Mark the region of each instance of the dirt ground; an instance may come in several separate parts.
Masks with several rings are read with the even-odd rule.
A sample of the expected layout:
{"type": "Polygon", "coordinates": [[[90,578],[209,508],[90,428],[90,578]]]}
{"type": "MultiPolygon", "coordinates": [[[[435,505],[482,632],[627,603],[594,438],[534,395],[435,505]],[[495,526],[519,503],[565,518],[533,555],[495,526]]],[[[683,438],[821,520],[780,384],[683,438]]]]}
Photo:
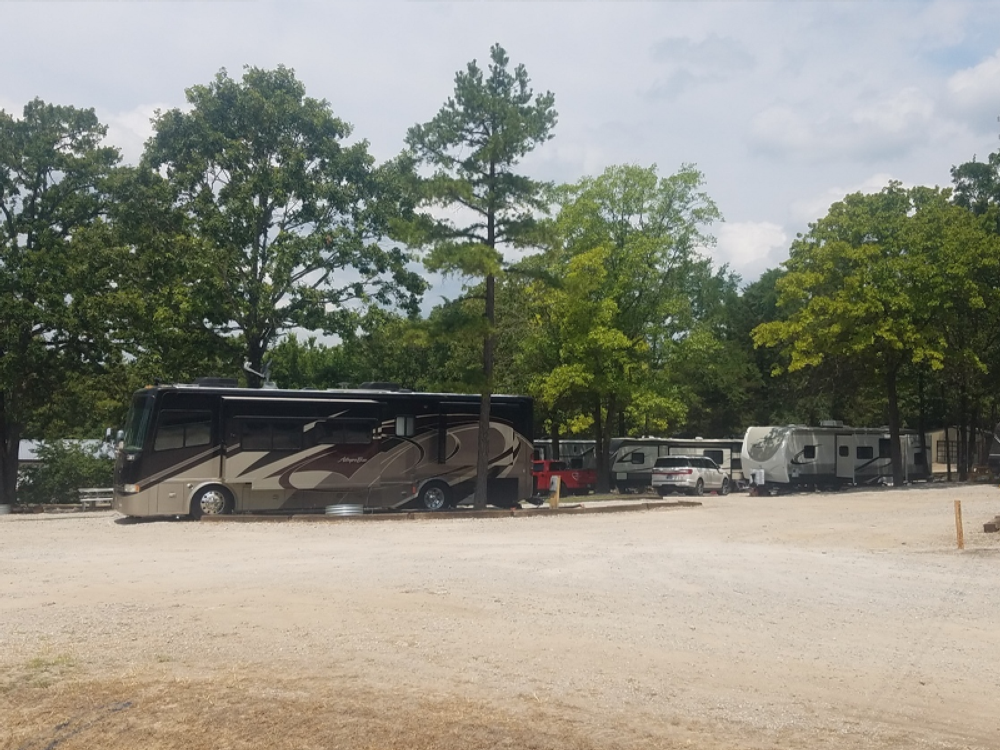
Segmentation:
{"type": "Polygon", "coordinates": [[[1000,748],[1000,534],[984,534],[981,525],[1000,513],[1000,488],[982,484],[775,497],[705,496],[702,506],[608,514],[463,519],[423,516],[417,520],[226,523],[127,520],[112,511],[0,517],[0,748],[14,750],[257,748],[521,748],[553,750],[604,748],[783,749],[1000,748]],[[956,550],[955,499],[962,501],[966,550],[956,550]]]}

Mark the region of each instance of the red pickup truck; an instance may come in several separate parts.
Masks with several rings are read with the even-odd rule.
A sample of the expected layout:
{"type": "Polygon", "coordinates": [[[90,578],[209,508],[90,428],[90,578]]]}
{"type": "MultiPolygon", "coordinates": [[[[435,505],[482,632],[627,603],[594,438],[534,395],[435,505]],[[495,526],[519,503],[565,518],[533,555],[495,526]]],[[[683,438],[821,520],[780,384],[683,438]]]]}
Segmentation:
{"type": "Polygon", "coordinates": [[[558,476],[561,481],[561,494],[568,495],[582,495],[587,494],[595,488],[597,481],[596,470],[590,469],[574,469],[567,466],[566,462],[557,460],[536,460],[532,464],[533,487],[535,494],[543,494],[548,493],[552,476],[558,476]]]}

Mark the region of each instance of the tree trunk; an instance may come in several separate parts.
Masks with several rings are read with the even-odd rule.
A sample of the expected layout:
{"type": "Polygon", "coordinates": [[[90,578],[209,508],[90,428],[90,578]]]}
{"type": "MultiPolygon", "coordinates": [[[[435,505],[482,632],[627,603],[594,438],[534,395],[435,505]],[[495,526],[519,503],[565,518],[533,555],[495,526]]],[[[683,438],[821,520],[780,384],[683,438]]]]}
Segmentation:
{"type": "Polygon", "coordinates": [[[617,418],[617,409],[615,396],[611,394],[608,398],[608,405],[606,411],[603,407],[600,397],[595,400],[594,411],[595,446],[597,466],[597,493],[607,493],[611,491],[612,484],[611,469],[611,439],[615,422],[617,418]]]}
{"type": "Polygon", "coordinates": [[[489,444],[490,404],[493,387],[494,354],[495,286],[495,277],[491,274],[486,277],[486,312],[487,330],[484,340],[483,360],[484,370],[484,384],[482,389],[478,430],[477,463],[476,481],[473,506],[477,509],[485,509],[488,501],[487,491],[490,451],[489,444]]]}
{"type": "Polygon", "coordinates": [[[886,373],[886,384],[888,399],[888,410],[890,437],[890,453],[892,469],[893,486],[898,488],[902,486],[904,479],[904,473],[900,440],[900,425],[896,377],[898,367],[889,367],[886,373]]]}
{"type": "Polygon", "coordinates": [[[21,426],[9,422],[6,417],[4,394],[0,394],[0,505],[15,505],[19,458],[19,444],[22,432],[21,426]]]}

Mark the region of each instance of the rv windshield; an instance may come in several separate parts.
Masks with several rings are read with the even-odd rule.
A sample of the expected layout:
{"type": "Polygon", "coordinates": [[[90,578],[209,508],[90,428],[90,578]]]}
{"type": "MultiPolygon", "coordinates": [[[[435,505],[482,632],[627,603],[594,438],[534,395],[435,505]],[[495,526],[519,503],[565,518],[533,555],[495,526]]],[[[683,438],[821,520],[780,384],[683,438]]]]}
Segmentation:
{"type": "Polygon", "coordinates": [[[126,427],[124,439],[124,449],[128,451],[140,451],[144,444],[150,421],[150,417],[153,406],[153,399],[146,395],[139,395],[134,400],[129,410],[126,422],[126,427]]]}

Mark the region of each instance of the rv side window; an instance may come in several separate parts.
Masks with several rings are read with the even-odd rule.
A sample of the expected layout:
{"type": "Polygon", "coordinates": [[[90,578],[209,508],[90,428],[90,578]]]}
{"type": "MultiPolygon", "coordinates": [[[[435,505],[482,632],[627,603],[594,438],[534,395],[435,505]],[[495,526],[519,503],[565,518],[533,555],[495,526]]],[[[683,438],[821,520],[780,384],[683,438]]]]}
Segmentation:
{"type": "Polygon", "coordinates": [[[874,459],[874,450],[872,446],[858,446],[856,454],[858,459],[874,459]]]}
{"type": "Polygon", "coordinates": [[[643,452],[635,451],[631,453],[631,464],[641,464],[645,463],[645,457],[643,452]]]}
{"type": "Polygon", "coordinates": [[[849,457],[849,447],[845,445],[841,445],[838,449],[839,456],[844,457],[849,457]]]}
{"type": "Polygon", "coordinates": [[[368,420],[333,419],[326,421],[323,425],[323,431],[319,442],[325,444],[345,444],[358,445],[369,444],[373,442],[374,423],[368,420]]]}
{"type": "Polygon", "coordinates": [[[804,447],[803,453],[803,457],[807,459],[815,459],[816,455],[816,445],[808,445],[804,447]]]}
{"type": "Polygon", "coordinates": [[[397,415],[395,422],[395,434],[399,437],[411,437],[415,435],[415,417],[411,415],[397,415]]]}
{"type": "Polygon", "coordinates": [[[297,422],[293,422],[262,420],[243,420],[241,427],[241,448],[246,451],[293,451],[302,449],[303,424],[297,422]]]}
{"type": "Polygon", "coordinates": [[[708,449],[704,451],[704,455],[712,460],[716,465],[721,467],[723,465],[724,455],[722,450],[708,449]]]}
{"type": "Polygon", "coordinates": [[[211,428],[211,412],[202,411],[163,410],[159,416],[157,431],[154,441],[154,451],[166,450],[206,445],[210,444],[211,428]]]}
{"type": "Polygon", "coordinates": [[[879,438],[879,458],[889,458],[891,455],[891,443],[890,439],[884,438],[879,438]]]}

